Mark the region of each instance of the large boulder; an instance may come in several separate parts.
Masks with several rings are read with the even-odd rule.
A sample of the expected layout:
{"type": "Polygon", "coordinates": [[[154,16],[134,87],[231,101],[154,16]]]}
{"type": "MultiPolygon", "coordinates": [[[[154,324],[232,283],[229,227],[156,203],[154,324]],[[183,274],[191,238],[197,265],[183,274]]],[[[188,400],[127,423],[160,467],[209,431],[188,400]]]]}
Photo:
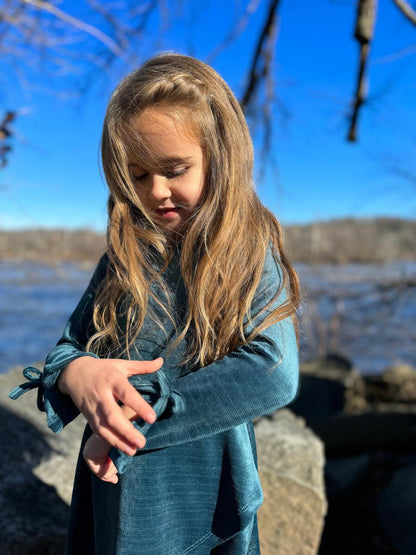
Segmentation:
{"type": "Polygon", "coordinates": [[[264,493],[264,502],[259,511],[259,526],[262,555],[315,555],[318,551],[327,507],[324,483],[324,450],[322,442],[305,425],[303,419],[295,416],[287,408],[275,413],[272,417],[260,419],[255,428],[258,449],[259,471],[264,493]]]}
{"type": "Polygon", "coordinates": [[[306,419],[308,424],[315,419],[327,419],[344,411],[346,400],[346,393],[361,379],[352,368],[350,361],[341,356],[332,354],[319,359],[301,364],[300,389],[298,397],[291,404],[291,410],[306,419]]]}
{"type": "Polygon", "coordinates": [[[416,546],[416,530],[415,525],[416,503],[416,458],[414,455],[407,463],[397,469],[381,494],[379,499],[378,510],[384,528],[395,548],[400,555],[414,555],[416,546]]]}
{"type": "Polygon", "coordinates": [[[366,411],[412,413],[416,412],[416,369],[408,364],[401,363],[392,365],[387,368],[379,375],[361,376],[351,383],[345,394],[345,412],[359,414],[366,411]]]}
{"type": "Polygon", "coordinates": [[[46,426],[45,414],[36,409],[36,391],[29,391],[19,400],[13,401],[7,397],[8,392],[18,384],[25,381],[20,368],[0,376],[0,435],[2,442],[2,455],[0,459],[0,470],[2,478],[0,482],[0,552],[5,555],[19,555],[26,552],[32,555],[57,555],[63,553],[74,472],[78,453],[81,435],[85,424],[81,416],[67,427],[63,434],[55,435],[46,426]]]}
{"type": "MultiPolygon", "coordinates": [[[[20,368],[0,376],[0,433],[2,441],[0,496],[0,552],[5,555],[19,555],[26,552],[32,555],[60,555],[63,551],[74,472],[82,433],[85,422],[81,416],[68,426],[62,434],[55,435],[47,427],[44,413],[39,412],[36,407],[36,391],[30,391],[17,401],[8,400],[7,394],[15,386],[24,381],[20,368]]],[[[264,490],[265,500],[259,515],[259,524],[263,555],[313,555],[317,552],[326,506],[323,482],[323,469],[324,461],[322,444],[304,424],[302,419],[295,417],[289,410],[282,410],[267,418],[259,419],[255,427],[258,445],[259,469],[264,490]]]]}
{"type": "Polygon", "coordinates": [[[291,406],[292,410],[305,418],[308,426],[324,443],[326,460],[325,475],[328,510],[319,550],[320,555],[366,555],[374,553],[378,555],[409,555],[415,553],[416,533],[413,525],[416,507],[414,482],[416,477],[415,431],[416,427],[416,369],[406,364],[397,364],[389,367],[382,374],[361,376],[334,356],[304,364],[301,369],[302,389],[296,402],[291,406]]]}

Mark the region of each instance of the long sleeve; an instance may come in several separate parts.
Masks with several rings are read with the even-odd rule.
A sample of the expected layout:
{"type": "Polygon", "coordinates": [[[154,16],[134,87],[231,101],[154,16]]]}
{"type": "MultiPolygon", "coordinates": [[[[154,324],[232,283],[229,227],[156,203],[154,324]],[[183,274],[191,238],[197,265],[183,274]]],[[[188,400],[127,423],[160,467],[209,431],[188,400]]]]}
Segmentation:
{"type": "MultiPolygon", "coordinates": [[[[172,380],[167,379],[168,369],[159,370],[156,374],[150,377],[136,377],[131,381],[139,391],[146,391],[145,383],[150,381],[162,383],[164,394],[160,396],[156,402],[160,403],[162,397],[166,399],[163,408],[169,409],[169,392],[174,400],[174,410],[166,410],[153,425],[138,423],[134,423],[146,436],[147,442],[145,450],[161,448],[203,438],[221,432],[252,420],[256,417],[270,413],[288,404],[296,395],[298,384],[298,350],[295,332],[291,318],[286,318],[268,328],[247,345],[239,347],[219,361],[197,371],[172,380]]],[[[273,297],[281,278],[281,272],[270,254],[266,262],[261,281],[252,308],[252,315],[259,314],[273,297]]],[[[110,455],[122,473],[129,464],[130,457],[113,449],[110,455]]],[[[286,293],[284,290],[271,308],[275,308],[286,300],[286,293]]],[[[265,317],[264,313],[253,320],[255,325],[265,317]]]]}
{"type": "Polygon", "coordinates": [[[59,390],[56,383],[62,371],[72,360],[84,356],[98,357],[93,353],[85,351],[85,346],[88,341],[92,318],[95,293],[98,286],[105,274],[109,258],[105,254],[99,262],[88,286],[76,308],[70,317],[66,325],[62,336],[55,347],[50,351],[46,359],[43,373],[36,369],[30,367],[24,370],[24,375],[30,381],[14,389],[9,396],[15,399],[30,388],[38,387],[38,407],[46,412],[48,426],[56,433],[60,432],[64,426],[73,420],[80,413],[69,396],[62,394],[59,390]]]}

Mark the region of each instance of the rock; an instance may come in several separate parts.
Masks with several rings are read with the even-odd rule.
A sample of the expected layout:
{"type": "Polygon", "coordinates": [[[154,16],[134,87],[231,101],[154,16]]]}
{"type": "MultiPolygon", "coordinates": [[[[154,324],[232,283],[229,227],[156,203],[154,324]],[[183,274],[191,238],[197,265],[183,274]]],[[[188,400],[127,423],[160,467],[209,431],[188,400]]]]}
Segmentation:
{"type": "Polygon", "coordinates": [[[416,546],[416,530],[415,525],[416,503],[416,462],[414,459],[412,464],[401,468],[396,471],[387,486],[382,493],[379,503],[379,513],[386,531],[400,555],[414,555],[416,546]]]}
{"type": "Polygon", "coordinates": [[[326,493],[328,497],[348,488],[359,481],[363,473],[368,466],[370,461],[370,456],[368,453],[364,453],[354,456],[349,456],[327,460],[325,467],[326,493]]]}
{"type": "Polygon", "coordinates": [[[381,380],[388,385],[389,395],[389,399],[393,401],[406,402],[416,402],[416,371],[412,366],[405,364],[397,364],[389,367],[382,373],[381,380]]]}
{"type": "Polygon", "coordinates": [[[340,356],[330,355],[330,356],[301,364],[300,391],[297,399],[289,406],[296,414],[306,419],[308,426],[316,420],[330,419],[343,413],[350,414],[361,414],[367,412],[383,412],[416,413],[416,369],[406,364],[398,364],[390,366],[380,375],[373,375],[361,376],[350,366],[347,360],[340,356]]]}
{"type": "MultiPolygon", "coordinates": [[[[0,484],[0,550],[2,555],[20,555],[25,552],[34,555],[61,555],[64,547],[68,513],[74,473],[81,437],[85,423],[81,416],[68,426],[62,434],[54,435],[47,427],[44,413],[39,412],[36,407],[36,391],[30,391],[17,401],[7,399],[7,393],[17,385],[25,381],[19,368],[7,374],[0,375],[0,388],[3,394],[0,398],[0,432],[2,439],[2,455],[0,466],[2,477],[0,484]]],[[[263,555],[312,555],[317,552],[326,506],[323,484],[323,449],[319,440],[290,411],[284,410],[269,418],[261,419],[255,427],[258,441],[260,472],[265,495],[265,501],[259,517],[263,555]]]]}
{"type": "Polygon", "coordinates": [[[382,375],[382,379],[387,383],[399,385],[405,381],[416,381],[416,372],[414,368],[410,365],[406,364],[394,364],[385,369],[382,375]]]}
{"type": "Polygon", "coordinates": [[[350,362],[346,359],[340,356],[334,355],[328,355],[327,357],[304,363],[301,365],[300,384],[300,389],[299,394],[295,401],[291,403],[290,408],[297,414],[309,421],[318,418],[329,418],[343,411],[345,406],[346,398],[346,393],[360,377],[356,372],[352,370],[350,362]]]}
{"type": "Polygon", "coordinates": [[[326,478],[328,506],[328,511],[319,551],[319,555],[402,555],[395,548],[379,515],[377,509],[379,499],[394,473],[407,457],[378,451],[328,460],[326,466],[326,478]]]}
{"type": "Polygon", "coordinates": [[[325,357],[321,357],[301,364],[301,372],[305,375],[311,374],[320,377],[330,378],[340,381],[344,381],[352,370],[352,366],[351,361],[341,355],[334,353],[328,353],[325,357]]]}
{"type": "Polygon", "coordinates": [[[73,478],[81,435],[85,424],[81,416],[66,428],[63,434],[55,435],[47,428],[45,414],[36,409],[36,391],[29,391],[16,402],[7,397],[8,392],[17,385],[25,381],[20,368],[0,376],[0,436],[2,440],[2,456],[0,460],[1,479],[0,484],[0,543],[2,555],[20,555],[25,552],[34,555],[57,555],[63,553],[73,478]]]}
{"type": "Polygon", "coordinates": [[[358,413],[366,411],[389,412],[416,412],[416,369],[409,365],[405,364],[396,364],[389,367],[380,375],[361,376],[360,378],[350,385],[345,395],[346,401],[344,411],[350,413],[358,413]]]}
{"type": "Polygon", "coordinates": [[[255,429],[258,449],[259,471],[264,493],[264,502],[259,511],[259,529],[262,555],[315,555],[318,551],[327,506],[326,502],[323,476],[324,462],[323,446],[320,440],[306,427],[302,419],[294,416],[291,411],[285,409],[277,412],[270,418],[263,418],[256,424],[255,429]]]}
{"type": "Polygon", "coordinates": [[[328,420],[324,419],[311,421],[309,425],[316,435],[321,438],[325,445],[326,457],[339,457],[379,450],[390,450],[394,452],[405,452],[414,448],[414,441],[416,430],[416,414],[412,413],[381,412],[367,413],[352,415],[341,414],[328,420]]]}
{"type": "Polygon", "coordinates": [[[305,418],[308,426],[324,443],[326,460],[325,473],[328,509],[318,555],[406,555],[416,553],[416,533],[414,525],[416,490],[414,486],[416,475],[415,437],[416,433],[416,369],[406,364],[396,364],[386,369],[382,375],[361,376],[340,361],[331,357],[304,364],[301,368],[301,377],[303,388],[297,400],[290,408],[305,418]]]}

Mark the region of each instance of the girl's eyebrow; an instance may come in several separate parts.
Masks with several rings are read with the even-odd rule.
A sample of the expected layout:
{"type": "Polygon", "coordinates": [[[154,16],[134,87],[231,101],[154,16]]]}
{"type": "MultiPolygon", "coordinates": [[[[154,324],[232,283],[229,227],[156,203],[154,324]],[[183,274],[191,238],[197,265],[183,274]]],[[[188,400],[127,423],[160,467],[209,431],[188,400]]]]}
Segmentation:
{"type": "Polygon", "coordinates": [[[184,157],[178,156],[176,157],[172,157],[162,158],[158,160],[158,164],[159,163],[164,166],[173,165],[179,163],[185,163],[192,159],[192,156],[184,157]]]}
{"type": "MultiPolygon", "coordinates": [[[[185,163],[189,162],[193,157],[193,156],[182,157],[180,156],[162,158],[155,160],[156,165],[160,167],[168,167],[176,164],[185,163]]],[[[138,162],[133,161],[130,163],[130,167],[139,166],[139,168],[142,164],[142,162],[136,161],[138,162]]]]}

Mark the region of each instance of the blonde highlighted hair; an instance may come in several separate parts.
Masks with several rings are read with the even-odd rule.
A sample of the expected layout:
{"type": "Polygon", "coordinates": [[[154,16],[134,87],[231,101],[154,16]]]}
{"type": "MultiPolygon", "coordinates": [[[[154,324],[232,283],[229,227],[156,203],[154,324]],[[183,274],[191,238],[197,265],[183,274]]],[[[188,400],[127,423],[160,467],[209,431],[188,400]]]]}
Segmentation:
{"type": "Polygon", "coordinates": [[[299,289],[297,277],[284,252],[281,228],[277,220],[260,202],[255,192],[253,181],[253,146],[242,109],[227,84],[211,67],[191,57],[175,54],[162,54],[151,59],[124,79],[115,90],[107,108],[102,135],[102,165],[110,192],[108,207],[109,219],[107,235],[109,263],[107,274],[96,295],[94,313],[95,332],[86,348],[104,356],[116,352],[127,356],[142,326],[151,298],[169,316],[168,294],[162,275],[172,257],[174,241],[156,225],[140,200],[130,172],[130,165],[152,155],[141,148],[140,135],[132,131],[132,120],[148,108],[161,110],[181,121],[196,137],[203,151],[206,171],[206,185],[200,205],[189,220],[181,242],[180,266],[188,301],[186,323],[177,341],[186,337],[189,351],[187,360],[198,366],[204,366],[221,358],[238,346],[246,343],[273,323],[289,316],[295,319],[295,311],[299,301],[299,289]],[[250,321],[250,309],[262,273],[267,251],[270,247],[282,271],[282,282],[276,285],[276,298],[284,286],[287,291],[287,300],[274,310],[268,310],[261,324],[248,334],[247,325],[250,321]]]}

